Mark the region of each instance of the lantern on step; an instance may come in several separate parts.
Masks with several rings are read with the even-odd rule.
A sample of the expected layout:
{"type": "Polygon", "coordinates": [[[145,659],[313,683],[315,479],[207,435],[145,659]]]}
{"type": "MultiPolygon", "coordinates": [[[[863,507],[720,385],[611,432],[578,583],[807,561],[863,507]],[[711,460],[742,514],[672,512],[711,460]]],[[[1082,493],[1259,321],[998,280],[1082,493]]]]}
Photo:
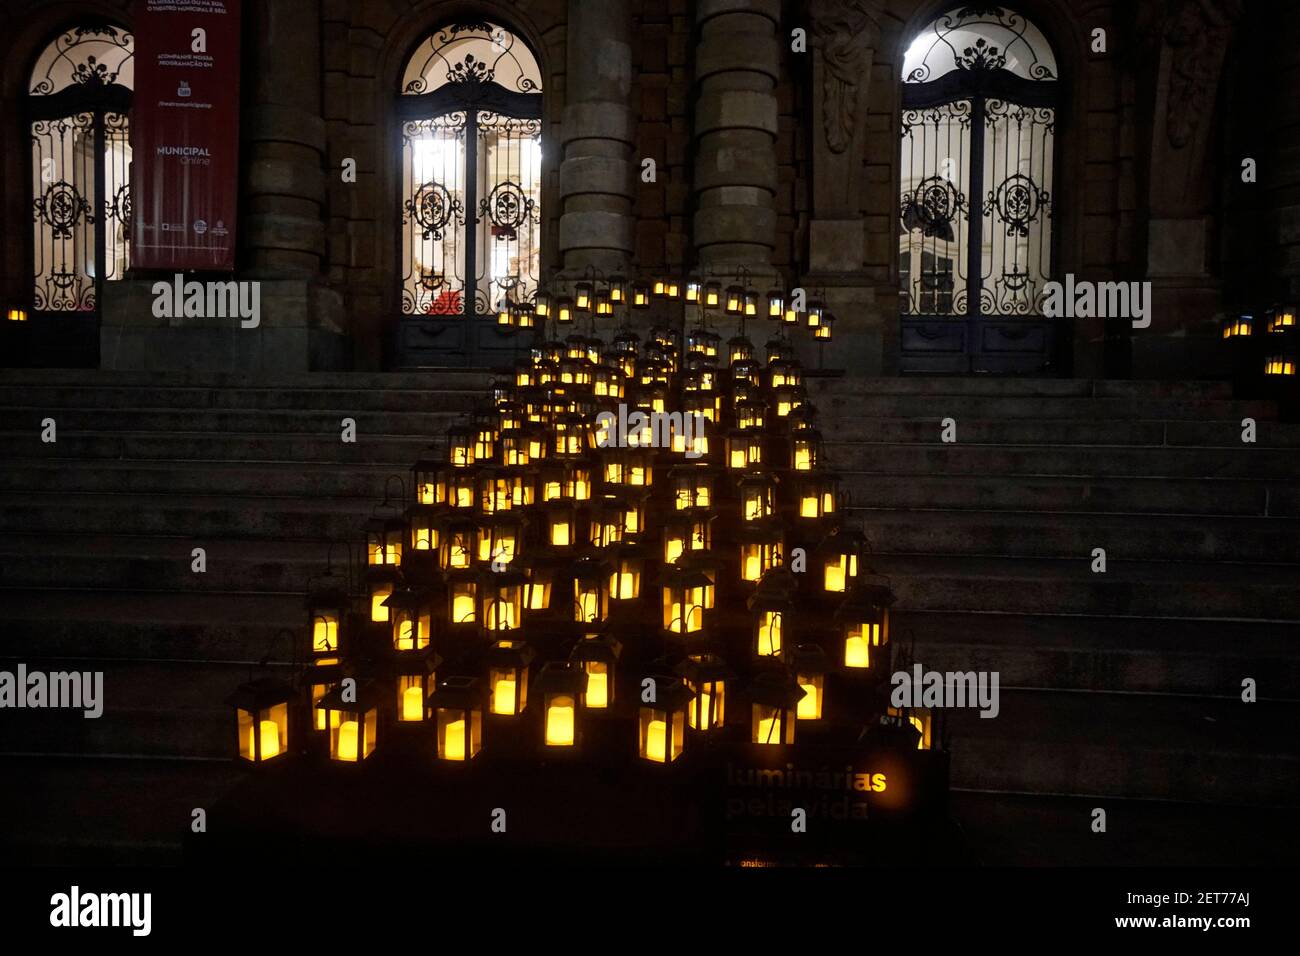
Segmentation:
{"type": "Polygon", "coordinates": [[[441,503],[444,499],[439,495],[440,487],[438,479],[438,473],[442,465],[438,462],[431,459],[420,459],[412,466],[412,486],[415,492],[415,500],[417,504],[426,505],[433,505],[441,503]]]}
{"type": "Polygon", "coordinates": [[[774,475],[760,471],[750,471],[741,476],[737,484],[741,507],[741,519],[746,522],[764,521],[776,514],[776,479],[774,475]]]}
{"type": "Polygon", "coordinates": [[[393,662],[396,688],[396,712],[399,723],[419,723],[424,721],[426,716],[426,700],[436,684],[436,671],[442,660],[430,646],[409,654],[399,654],[393,662]]]}
{"type": "Polygon", "coordinates": [[[797,360],[785,358],[779,358],[769,363],[769,385],[773,390],[788,385],[792,386],[801,384],[802,377],[801,368],[797,360]]]}
{"type": "Polygon", "coordinates": [[[826,309],[825,301],[819,297],[809,300],[807,311],[807,324],[809,328],[816,329],[822,325],[826,309]]]}
{"type": "Polygon", "coordinates": [[[834,515],[837,510],[839,476],[827,473],[819,474],[800,474],[795,481],[795,498],[797,505],[796,514],[799,519],[811,521],[818,520],[834,515]]]}
{"type": "Polygon", "coordinates": [[[700,633],[704,627],[704,615],[707,608],[706,591],[712,583],[704,572],[697,569],[673,565],[664,568],[661,579],[662,607],[662,629],[669,634],[684,637],[700,633]]]}
{"type": "Polygon", "coordinates": [[[535,297],[533,310],[535,317],[539,320],[543,320],[551,316],[552,310],[552,296],[547,292],[538,290],[535,297]]]}
{"type": "Polygon", "coordinates": [[[796,705],[796,716],[798,720],[812,721],[822,719],[823,712],[827,663],[825,653],[819,645],[807,644],[796,647],[791,655],[791,667],[794,673],[796,682],[804,694],[796,705]]]}
{"type": "Polygon", "coordinates": [[[444,571],[464,570],[471,567],[476,553],[475,543],[477,534],[476,524],[468,518],[454,518],[445,520],[440,531],[439,552],[439,567],[444,571]]]}
{"type": "Polygon", "coordinates": [[[516,467],[528,465],[531,461],[530,450],[530,432],[525,428],[502,431],[500,438],[502,453],[502,463],[508,466],[516,467]]]}
{"type": "Polygon", "coordinates": [[[801,385],[785,384],[772,389],[772,407],[777,417],[784,419],[794,410],[800,407],[806,400],[806,389],[801,385]]]}
{"type": "Polygon", "coordinates": [[[377,742],[379,691],[372,681],[357,686],[352,679],[345,679],[318,702],[317,709],[325,711],[329,737],[328,750],[330,759],[337,762],[356,764],[363,762],[374,752],[377,742]]]}
{"type": "Polygon", "coordinates": [[[818,326],[814,327],[812,336],[815,340],[824,341],[830,341],[833,337],[833,330],[836,320],[835,315],[829,311],[825,311],[818,326]]]}
{"type": "Polygon", "coordinates": [[[737,364],[753,360],[754,350],[753,344],[747,337],[737,336],[728,340],[727,345],[729,364],[733,367],[737,364]]]}
{"type": "Polygon", "coordinates": [[[791,438],[791,458],[792,468],[796,471],[805,472],[815,470],[822,458],[822,441],[820,432],[814,428],[804,427],[792,431],[791,438]]]}
{"type": "Polygon", "coordinates": [[[734,676],[722,658],[712,653],[689,654],[678,666],[676,671],[682,677],[693,694],[687,713],[687,720],[690,728],[704,732],[721,729],[725,720],[725,706],[727,686],[734,676]]]}
{"type": "Polygon", "coordinates": [[[858,529],[840,527],[833,530],[814,550],[813,557],[823,591],[836,594],[845,592],[858,578],[866,554],[866,539],[858,529]]]}
{"type": "Polygon", "coordinates": [[[642,548],[634,544],[624,544],[615,549],[612,557],[609,587],[609,596],[612,601],[626,601],[635,600],[640,597],[641,583],[645,565],[645,556],[642,548]]]}
{"type": "Polygon", "coordinates": [[[604,495],[591,511],[587,542],[593,547],[603,549],[622,541],[624,534],[623,502],[615,495],[604,495]]]}
{"type": "Polygon", "coordinates": [[[633,284],[631,298],[631,305],[633,309],[640,310],[648,309],[650,306],[650,289],[643,283],[638,282],[633,284]]]}
{"type": "Polygon", "coordinates": [[[762,466],[764,459],[764,431],[758,428],[730,429],[726,441],[726,458],[727,468],[732,471],[742,471],[762,466]]]}
{"type": "Polygon", "coordinates": [[[1275,306],[1270,312],[1267,328],[1267,333],[1282,333],[1296,327],[1296,306],[1288,304],[1275,306]]]}
{"type": "Polygon", "coordinates": [[[498,636],[520,627],[522,623],[523,594],[526,577],[522,572],[511,570],[503,571],[485,570],[479,583],[480,619],[489,636],[498,636]]]}
{"type": "Polygon", "coordinates": [[[581,706],[588,709],[605,710],[611,706],[615,698],[615,684],[616,666],[622,651],[621,642],[609,635],[583,639],[575,645],[569,659],[580,666],[586,675],[585,687],[580,698],[581,706]]]}
{"type": "Polygon", "coordinates": [[[551,661],[542,666],[535,683],[534,691],[542,700],[543,741],[548,750],[552,748],[569,748],[577,745],[581,737],[579,701],[585,690],[586,673],[578,663],[570,661],[551,661]]]}
{"type": "Polygon", "coordinates": [[[430,592],[403,587],[395,591],[383,602],[387,611],[393,650],[400,652],[410,652],[421,651],[429,646],[432,634],[433,602],[430,592]]]}
{"type": "Polygon", "coordinates": [[[1283,354],[1273,354],[1266,357],[1264,368],[1264,376],[1275,376],[1288,377],[1296,375],[1296,360],[1294,356],[1283,354]]]}
{"type": "Polygon", "coordinates": [[[675,510],[684,510],[692,508],[709,508],[713,501],[714,472],[706,467],[686,465],[674,467],[669,473],[669,481],[675,510]]]}
{"type": "Polygon", "coordinates": [[[879,650],[889,644],[889,613],[895,597],[886,579],[878,576],[864,576],[850,592],[847,598],[836,611],[834,616],[840,644],[839,664],[849,672],[862,672],[878,663],[887,664],[887,657],[877,660],[879,650]]]}
{"type": "Polygon", "coordinates": [[[573,298],[568,296],[562,296],[557,298],[554,307],[556,320],[558,324],[566,325],[572,323],[574,319],[575,306],[575,302],[573,298]]]}
{"type": "Polygon", "coordinates": [[[399,565],[401,561],[406,525],[404,520],[397,516],[374,516],[366,522],[365,530],[367,541],[368,565],[399,565]]]}
{"type": "Polygon", "coordinates": [[[373,623],[388,624],[390,619],[387,603],[389,597],[403,584],[403,578],[399,569],[384,565],[367,567],[365,577],[366,589],[369,605],[368,619],[373,623]]]}
{"type": "Polygon", "coordinates": [[[446,578],[446,611],[448,624],[454,627],[472,626],[477,624],[477,604],[478,584],[476,572],[465,570],[448,571],[446,578]]]}
{"type": "Polygon", "coordinates": [[[529,668],[534,657],[534,650],[523,641],[504,639],[494,641],[488,650],[487,659],[489,712],[499,716],[515,716],[522,713],[527,704],[529,668]]]}
{"type": "Polygon", "coordinates": [[[686,714],[694,696],[689,688],[677,677],[668,675],[656,675],[651,678],[655,690],[653,702],[643,702],[639,709],[638,732],[638,753],[641,758],[653,763],[670,764],[681,755],[685,745],[686,714]]]}
{"type": "Polygon", "coordinates": [[[497,570],[510,565],[514,560],[519,551],[523,536],[523,522],[514,513],[495,516],[478,528],[478,557],[480,562],[497,570]]]}
{"type": "Polygon", "coordinates": [[[412,553],[423,553],[427,556],[435,555],[438,548],[441,511],[438,506],[416,502],[407,509],[407,524],[409,529],[408,556],[412,553]]]}
{"type": "Polygon", "coordinates": [[[763,670],[754,678],[749,689],[751,704],[751,742],[764,746],[793,745],[795,740],[796,709],[805,692],[784,669],[774,669],[763,670]]]}
{"type": "Polygon", "coordinates": [[[536,556],[521,557],[520,568],[525,575],[523,590],[523,609],[526,614],[547,611],[550,607],[552,588],[555,576],[555,566],[552,560],[536,556]]]}
{"type": "Polygon", "coordinates": [[[343,678],[343,668],[338,658],[323,658],[313,662],[304,668],[302,682],[309,688],[313,730],[322,731],[327,729],[327,712],[317,707],[319,701],[343,678]]]}
{"type": "Polygon", "coordinates": [[[607,587],[609,570],[607,565],[592,558],[584,558],[574,563],[573,582],[574,602],[573,606],[574,620],[584,624],[597,624],[604,621],[608,615],[608,592],[607,587]]]}
{"type": "Polygon", "coordinates": [[[765,427],[766,419],[766,405],[758,401],[746,400],[736,404],[735,409],[736,427],[743,432],[747,430],[760,430],[765,427]]]}
{"type": "Polygon", "coordinates": [[[457,676],[441,679],[428,699],[428,706],[435,723],[436,756],[439,760],[451,762],[465,762],[477,756],[482,747],[483,687],[476,678],[457,676]]]}
{"type": "Polygon", "coordinates": [[[793,574],[783,567],[764,575],[753,593],[747,600],[747,606],[754,619],[754,638],[751,646],[754,658],[765,659],[781,658],[784,654],[788,637],[787,626],[793,606],[796,586],[793,574]]]}
{"type": "Polygon", "coordinates": [[[739,315],[743,313],[744,309],[744,286],[734,284],[727,287],[723,301],[724,305],[724,311],[730,315],[739,315]]]}
{"type": "Polygon", "coordinates": [[[474,464],[474,435],[472,429],[466,425],[455,425],[447,430],[448,463],[454,467],[465,468],[474,464]]]}
{"type": "Polygon", "coordinates": [[[708,551],[712,544],[712,522],[716,516],[712,510],[703,508],[691,508],[669,513],[664,522],[662,535],[663,547],[663,560],[665,564],[674,565],[685,555],[695,552],[708,551]]]}
{"type": "Polygon", "coordinates": [[[452,469],[443,473],[444,498],[447,505],[452,509],[463,511],[470,511],[474,509],[476,502],[476,474],[470,469],[452,469]]]}
{"type": "Polygon", "coordinates": [[[252,764],[263,764],[289,752],[289,706],[296,696],[292,687],[285,682],[268,677],[256,679],[242,685],[226,699],[235,711],[239,758],[252,764]]]}
{"type": "Polygon", "coordinates": [[[305,600],[308,632],[310,641],[308,659],[314,661],[318,659],[335,657],[340,650],[347,614],[351,606],[350,598],[340,585],[322,582],[314,590],[310,590],[305,600]]]}
{"type": "Polygon", "coordinates": [[[744,523],[738,533],[741,580],[748,583],[756,583],[767,572],[781,565],[784,560],[784,533],[780,523],[772,519],[744,523]]]}

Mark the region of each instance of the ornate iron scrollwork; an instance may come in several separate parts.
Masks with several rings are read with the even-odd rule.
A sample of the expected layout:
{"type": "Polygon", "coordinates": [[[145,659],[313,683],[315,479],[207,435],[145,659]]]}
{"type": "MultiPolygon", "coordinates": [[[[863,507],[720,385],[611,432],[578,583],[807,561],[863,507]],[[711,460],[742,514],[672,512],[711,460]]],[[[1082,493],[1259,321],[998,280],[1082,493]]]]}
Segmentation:
{"type": "Polygon", "coordinates": [[[444,237],[446,227],[454,217],[457,225],[464,224],[463,207],[460,199],[452,196],[446,187],[437,182],[430,181],[420,185],[415,192],[404,204],[408,222],[413,220],[420,226],[423,238],[441,241],[444,237]]]}
{"type": "Polygon", "coordinates": [[[955,241],[952,221],[966,209],[965,196],[945,177],[934,175],[923,179],[912,192],[903,195],[901,217],[903,226],[907,231],[920,230],[924,237],[940,239],[947,242],[955,241]]]}
{"type": "Polygon", "coordinates": [[[500,240],[513,240],[518,238],[518,229],[533,218],[535,201],[528,197],[520,185],[509,180],[497,184],[488,195],[480,203],[478,222],[486,216],[491,224],[491,231],[494,238],[500,240]]]}
{"type": "Polygon", "coordinates": [[[50,235],[55,239],[71,239],[75,229],[83,219],[89,224],[95,221],[90,204],[71,183],[61,180],[50,185],[34,202],[37,220],[50,227],[50,235]]]}

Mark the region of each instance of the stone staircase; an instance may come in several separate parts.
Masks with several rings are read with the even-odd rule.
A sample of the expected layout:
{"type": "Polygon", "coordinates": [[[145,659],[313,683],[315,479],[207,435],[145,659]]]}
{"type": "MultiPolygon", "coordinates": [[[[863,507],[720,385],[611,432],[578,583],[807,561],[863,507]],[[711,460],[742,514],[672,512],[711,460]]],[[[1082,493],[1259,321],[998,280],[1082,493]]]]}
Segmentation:
{"type": "MultiPolygon", "coordinates": [[[[997,720],[952,713],[954,808],[979,858],[991,862],[1227,862],[1293,854],[1300,762],[1294,731],[1300,711],[1300,426],[1279,424],[1270,404],[1235,401],[1221,384],[989,379],[827,379],[810,382],[833,463],[899,597],[894,632],[928,669],[997,670],[1003,693],[997,720]],[[1113,833],[1140,833],[1145,858],[1129,840],[1100,840],[1087,828],[1095,805],[1108,808],[1113,833]],[[1257,444],[1242,445],[1239,422],[1248,415],[1259,421],[1257,444]],[[1239,702],[1243,677],[1258,680],[1260,703],[1239,702]],[[945,417],[957,420],[957,443],[940,442],[945,417]],[[1107,550],[1106,574],[1089,569],[1097,546],[1107,550]]],[[[0,721],[0,771],[27,782],[0,795],[9,854],[23,860],[174,860],[193,809],[212,802],[238,775],[227,756],[229,717],[221,699],[299,620],[307,578],[325,569],[327,539],[355,536],[394,473],[403,475],[435,435],[486,394],[487,376],[466,372],[304,375],[268,381],[209,374],[3,371],[0,385],[0,664],[105,670],[107,709],[102,720],[8,712],[0,721]],[[56,418],[58,443],[41,444],[40,421],[56,418]],[[342,418],[356,419],[357,443],[339,441],[342,418]],[[189,570],[193,547],[206,548],[207,572],[189,570]]]]}

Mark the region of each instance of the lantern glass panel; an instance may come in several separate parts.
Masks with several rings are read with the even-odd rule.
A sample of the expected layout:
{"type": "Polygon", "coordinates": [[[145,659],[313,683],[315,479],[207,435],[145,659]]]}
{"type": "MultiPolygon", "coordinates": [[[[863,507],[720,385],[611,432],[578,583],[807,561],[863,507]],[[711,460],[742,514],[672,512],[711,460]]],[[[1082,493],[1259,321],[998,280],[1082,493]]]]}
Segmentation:
{"type": "Polygon", "coordinates": [[[547,694],[545,702],[545,743],[549,746],[573,746],[576,740],[576,702],[574,696],[569,694],[547,694]]]}
{"type": "Polygon", "coordinates": [[[781,707],[755,702],[752,706],[752,741],[757,744],[769,745],[794,744],[794,723],[788,711],[781,707]]]}
{"type": "Polygon", "coordinates": [[[596,709],[605,709],[609,707],[612,694],[612,678],[610,666],[607,662],[590,660],[582,663],[587,675],[586,689],[583,694],[583,703],[585,707],[596,709]]]}
{"type": "Polygon", "coordinates": [[[783,632],[784,614],[780,611],[770,610],[764,610],[761,614],[757,627],[756,654],[761,657],[775,657],[781,655],[783,644],[782,640],[783,632]]]}
{"type": "Polygon", "coordinates": [[[824,685],[824,674],[804,674],[797,674],[797,682],[805,694],[796,705],[796,714],[798,720],[819,720],[822,716],[824,685]]]}
{"type": "Polygon", "coordinates": [[[643,706],[639,714],[639,753],[642,758],[655,762],[664,763],[672,762],[681,754],[684,743],[685,716],[680,710],[671,712],[643,706]]]}
{"type": "Polygon", "coordinates": [[[397,709],[399,722],[419,722],[424,720],[427,691],[426,686],[426,674],[400,674],[397,681],[397,709]]]}
{"type": "Polygon", "coordinates": [[[270,707],[257,710],[237,708],[239,757],[252,762],[266,762],[288,751],[288,703],[279,703],[270,707]]]}

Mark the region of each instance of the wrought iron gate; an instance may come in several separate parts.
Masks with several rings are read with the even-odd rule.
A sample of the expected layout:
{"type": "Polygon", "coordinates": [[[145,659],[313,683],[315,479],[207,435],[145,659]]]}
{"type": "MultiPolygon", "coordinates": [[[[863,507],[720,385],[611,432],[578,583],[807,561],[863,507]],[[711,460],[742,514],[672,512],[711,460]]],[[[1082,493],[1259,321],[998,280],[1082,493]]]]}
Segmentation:
{"type": "Polygon", "coordinates": [[[904,372],[1044,372],[1059,364],[1057,324],[1042,314],[1041,301],[1052,269],[1053,149],[1058,83],[1050,46],[1032,24],[1002,8],[964,8],[937,19],[920,34],[905,56],[900,154],[900,361],[904,372]]]}
{"type": "Polygon", "coordinates": [[[445,365],[490,366],[504,361],[518,346],[517,338],[499,330],[494,317],[503,304],[529,302],[535,297],[540,271],[541,97],[537,64],[523,42],[502,28],[487,23],[454,24],[437,31],[410,60],[399,100],[401,175],[400,243],[402,272],[396,361],[402,366],[445,365]]]}

